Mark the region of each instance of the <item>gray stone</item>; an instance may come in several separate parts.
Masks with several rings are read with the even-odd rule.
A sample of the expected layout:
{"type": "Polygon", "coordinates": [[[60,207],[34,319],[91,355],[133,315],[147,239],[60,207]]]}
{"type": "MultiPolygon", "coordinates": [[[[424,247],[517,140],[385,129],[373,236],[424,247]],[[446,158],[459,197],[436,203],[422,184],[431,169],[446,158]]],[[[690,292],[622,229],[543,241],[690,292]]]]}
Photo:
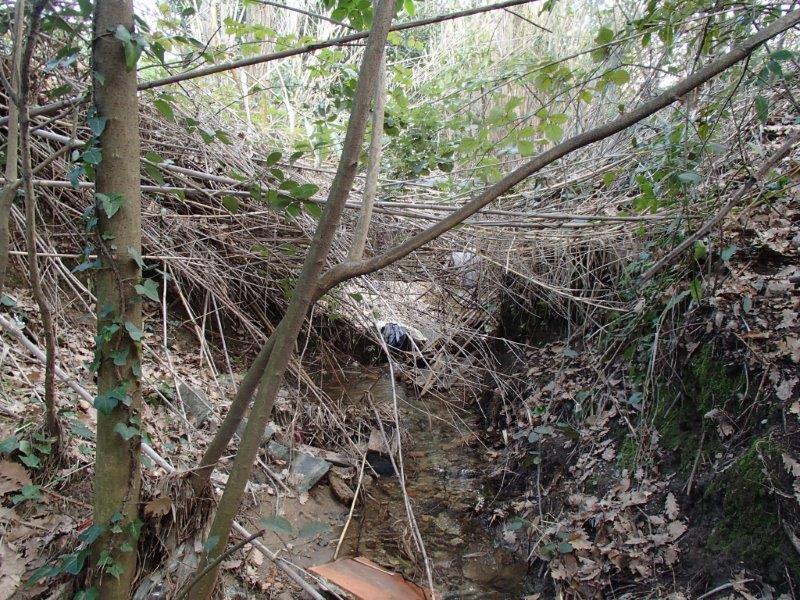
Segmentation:
{"type": "Polygon", "coordinates": [[[195,389],[182,382],[178,386],[178,394],[183,404],[188,419],[193,422],[197,427],[201,427],[211,416],[213,412],[212,406],[208,397],[203,391],[195,389]]]}
{"type": "MultiPolygon", "coordinates": [[[[331,468],[331,463],[306,453],[298,452],[293,456],[289,470],[289,483],[294,486],[297,491],[302,493],[312,488],[331,468]]],[[[289,460],[290,454],[290,448],[271,440],[267,446],[267,453],[274,459],[285,461],[289,460]]]]}
{"type": "Polygon", "coordinates": [[[267,445],[267,452],[269,455],[271,457],[278,460],[288,460],[289,456],[289,448],[277,442],[273,441],[269,441],[267,445]]]}
{"type": "Polygon", "coordinates": [[[292,462],[290,472],[290,478],[295,482],[295,488],[301,493],[309,490],[327,473],[331,466],[329,462],[304,453],[297,453],[292,462]]]}
{"type": "MultiPolygon", "coordinates": [[[[272,425],[266,425],[262,439],[262,446],[266,447],[268,443],[272,440],[276,432],[276,428],[272,425]]],[[[247,418],[244,418],[237,427],[236,431],[236,435],[240,440],[243,439],[244,434],[247,424],[247,418]]]]}

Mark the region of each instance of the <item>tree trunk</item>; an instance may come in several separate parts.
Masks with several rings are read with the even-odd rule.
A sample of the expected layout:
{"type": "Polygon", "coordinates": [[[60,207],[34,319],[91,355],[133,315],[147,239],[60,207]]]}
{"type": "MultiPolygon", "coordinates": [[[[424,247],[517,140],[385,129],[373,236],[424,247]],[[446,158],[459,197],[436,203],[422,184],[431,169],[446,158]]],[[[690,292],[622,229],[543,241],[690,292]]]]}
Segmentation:
{"type": "MultiPolygon", "coordinates": [[[[6,148],[5,184],[0,191],[0,298],[3,294],[5,282],[9,261],[10,241],[9,228],[9,217],[12,203],[18,187],[17,180],[19,115],[16,102],[9,97],[8,136],[6,148]]],[[[14,16],[14,30],[13,47],[11,63],[11,85],[14,92],[18,94],[20,90],[20,72],[25,0],[17,0],[14,16]]]]}
{"type": "MultiPolygon", "coordinates": [[[[206,551],[196,572],[200,573],[226,550],[232,523],[238,510],[276,396],[308,310],[316,298],[318,276],[322,271],[355,176],[371,100],[374,96],[386,39],[394,10],[394,0],[382,0],[375,9],[374,23],[361,64],[359,80],[338,169],[331,188],[326,206],[305,259],[301,273],[285,315],[274,333],[274,344],[238,451],[206,543],[206,551]]],[[[218,568],[213,568],[197,582],[192,594],[192,598],[209,599],[215,586],[218,568]]]]}
{"type": "Polygon", "coordinates": [[[96,275],[98,341],[96,350],[98,393],[98,405],[94,500],[94,524],[108,528],[94,546],[92,574],[102,599],[128,599],[136,565],[136,541],[139,529],[138,508],[141,481],[139,419],[141,403],[141,344],[142,320],[141,301],[133,287],[140,283],[141,219],[138,100],[136,70],[127,70],[123,46],[114,33],[120,26],[134,33],[133,0],[97,0],[94,13],[93,64],[96,117],[108,119],[99,139],[102,159],[96,170],[96,204],[98,241],[101,266],[96,275]],[[114,198],[119,210],[110,215],[100,198],[114,198]],[[115,567],[109,570],[109,560],[115,567]]]}
{"type": "Polygon", "coordinates": [[[17,105],[19,113],[19,137],[22,166],[22,174],[25,196],[25,233],[30,284],[33,296],[39,309],[45,340],[46,349],[44,402],[45,406],[45,428],[49,436],[54,437],[56,441],[56,456],[60,453],[61,431],[57,413],[55,381],[56,353],[56,335],[51,304],[44,291],[36,246],[36,198],[33,182],[30,142],[30,121],[28,110],[30,91],[30,65],[33,51],[37,42],[41,15],[47,0],[37,0],[33,7],[25,50],[20,63],[17,105]]]}
{"type": "Polygon", "coordinates": [[[372,217],[373,208],[376,196],[382,148],[384,118],[385,94],[386,60],[384,56],[381,62],[373,107],[372,124],[372,136],[368,153],[367,169],[363,199],[363,205],[360,213],[351,247],[348,256],[348,260],[358,260],[362,258],[372,217]]]}

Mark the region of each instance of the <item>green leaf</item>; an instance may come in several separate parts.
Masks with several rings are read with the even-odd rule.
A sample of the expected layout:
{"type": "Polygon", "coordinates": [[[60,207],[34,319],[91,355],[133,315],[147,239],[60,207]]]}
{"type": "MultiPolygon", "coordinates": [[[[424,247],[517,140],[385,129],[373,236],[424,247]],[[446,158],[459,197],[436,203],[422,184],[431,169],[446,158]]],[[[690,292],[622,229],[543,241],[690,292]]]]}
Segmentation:
{"type": "Polygon", "coordinates": [[[269,154],[266,159],[266,166],[272,166],[276,164],[281,160],[282,156],[281,152],[276,151],[269,154]]]}
{"type": "Polygon", "coordinates": [[[170,122],[175,122],[175,117],[173,108],[171,104],[166,100],[162,98],[154,100],[153,104],[158,111],[170,122]]]}
{"type": "Polygon", "coordinates": [[[5,294],[0,297],[0,305],[12,308],[17,305],[17,301],[11,297],[5,294]]]}
{"type": "Polygon", "coordinates": [[[557,547],[558,552],[561,554],[567,554],[573,551],[573,546],[568,542],[561,542],[557,547]]]}
{"type": "Polygon", "coordinates": [[[630,75],[627,70],[622,69],[618,69],[609,72],[604,75],[604,78],[612,82],[617,85],[624,85],[630,81],[630,75]]]}
{"type": "Polygon", "coordinates": [[[700,241],[696,241],[693,248],[693,255],[695,260],[700,261],[704,259],[707,255],[707,249],[704,243],[700,241]]]}
{"type": "Polygon", "coordinates": [[[105,525],[93,524],[78,535],[78,539],[84,543],[87,547],[92,545],[106,530],[105,525]]]}
{"type": "Polygon", "coordinates": [[[769,107],[767,99],[762,96],[757,96],[754,102],[757,116],[760,122],[764,125],[767,121],[769,116],[769,107]]]}
{"type": "Polygon", "coordinates": [[[144,335],[144,332],[132,322],[125,322],[125,328],[129,335],[131,339],[135,342],[141,341],[144,335]]]}
{"type": "Polygon", "coordinates": [[[533,155],[535,151],[535,146],[533,142],[528,140],[517,140],[517,150],[521,156],[526,157],[533,155]]]}
{"type": "Polygon", "coordinates": [[[142,283],[135,286],[135,290],[139,295],[144,296],[156,302],[160,300],[158,292],[158,283],[150,278],[142,280],[142,283]]]}
{"type": "Polygon", "coordinates": [[[678,174],[678,180],[682,183],[689,185],[696,185],[702,181],[702,177],[697,173],[693,171],[681,172],[683,173],[678,174]]]}
{"type": "Polygon", "coordinates": [[[124,387],[118,385],[118,387],[97,396],[94,401],[95,408],[104,415],[108,416],[121,403],[126,404],[127,394],[124,387]]]}
{"type": "Polygon", "coordinates": [[[128,247],[128,254],[134,261],[137,265],[139,269],[143,269],[144,265],[142,257],[140,252],[132,247],[128,247]]]}
{"type": "Polygon", "coordinates": [[[19,442],[16,436],[12,435],[4,439],[0,444],[0,453],[11,453],[19,448],[19,442]]]}
{"type": "Polygon", "coordinates": [[[785,49],[781,49],[771,53],[770,56],[773,60],[780,61],[784,61],[791,60],[794,54],[791,50],[785,49]]]}
{"type": "Polygon", "coordinates": [[[30,454],[20,455],[19,458],[26,466],[33,468],[39,468],[41,464],[39,458],[34,455],[30,454]]]}
{"type": "Polygon", "coordinates": [[[323,213],[322,209],[319,205],[312,202],[305,202],[304,206],[309,215],[318,220],[320,219],[323,213]]]}
{"type": "Polygon", "coordinates": [[[547,138],[554,143],[558,143],[562,139],[563,135],[563,129],[558,125],[553,123],[549,123],[545,125],[544,124],[543,129],[544,133],[547,138]]]}
{"type": "Polygon", "coordinates": [[[302,200],[306,200],[310,198],[317,192],[319,188],[317,185],[311,183],[308,183],[297,186],[291,193],[297,198],[302,200]]]}
{"type": "Polygon", "coordinates": [[[113,217],[118,212],[125,200],[121,194],[115,193],[106,194],[100,193],[96,193],[95,196],[97,203],[109,219],[113,217]]]}
{"type": "Polygon", "coordinates": [[[331,527],[328,523],[320,522],[310,522],[301,527],[298,533],[298,537],[312,537],[319,534],[331,531],[331,527]]]}
{"type": "Polygon", "coordinates": [[[291,523],[283,517],[279,516],[271,516],[260,519],[260,523],[265,530],[272,530],[287,535],[291,535],[293,531],[291,523]]]}
{"type": "Polygon", "coordinates": [[[122,349],[109,352],[109,356],[113,361],[114,366],[124,366],[127,362],[130,351],[128,347],[122,349]]]}
{"type": "Polygon", "coordinates": [[[145,162],[143,165],[145,170],[150,177],[158,184],[162,186],[166,185],[164,178],[159,168],[152,164],[145,162]]]}
{"type": "Polygon", "coordinates": [[[20,494],[17,494],[12,497],[12,503],[17,504],[24,501],[37,500],[41,498],[41,488],[37,485],[28,484],[23,486],[20,491],[20,494]]]}
{"type": "Polygon", "coordinates": [[[727,246],[720,252],[720,257],[723,262],[728,262],[730,260],[737,250],[737,246],[734,244],[727,246]]]}
{"type": "Polygon", "coordinates": [[[691,282],[690,289],[691,295],[694,301],[699,304],[702,298],[702,283],[696,279],[691,282]]]}
{"type": "Polygon", "coordinates": [[[597,45],[601,45],[609,43],[613,40],[614,36],[614,32],[609,28],[603,25],[599,30],[597,35],[594,40],[597,45]]]}
{"type": "Polygon", "coordinates": [[[93,116],[88,118],[88,124],[92,133],[94,137],[99,137],[103,132],[106,126],[108,119],[105,117],[101,117],[93,116]]]}
{"type": "Polygon", "coordinates": [[[234,196],[230,195],[225,195],[222,199],[222,204],[229,212],[234,213],[238,212],[240,204],[238,199],[234,196]]]}
{"type": "Polygon", "coordinates": [[[128,426],[121,422],[117,422],[113,430],[118,433],[126,441],[128,441],[135,436],[139,435],[140,431],[135,427],[128,426]]]}
{"type": "Polygon", "coordinates": [[[82,160],[86,163],[92,165],[99,165],[102,159],[102,154],[100,148],[93,147],[84,152],[81,156],[82,160]]]}

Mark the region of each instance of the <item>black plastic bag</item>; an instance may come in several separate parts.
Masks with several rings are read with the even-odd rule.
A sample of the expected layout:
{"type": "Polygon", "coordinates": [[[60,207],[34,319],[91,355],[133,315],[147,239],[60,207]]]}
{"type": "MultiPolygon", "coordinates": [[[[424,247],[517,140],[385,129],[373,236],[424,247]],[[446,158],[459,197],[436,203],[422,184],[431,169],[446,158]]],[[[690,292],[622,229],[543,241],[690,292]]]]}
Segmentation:
{"type": "Polygon", "coordinates": [[[381,333],[384,340],[389,348],[398,351],[409,352],[412,348],[412,340],[407,329],[400,325],[395,323],[386,323],[381,329],[381,333]]]}

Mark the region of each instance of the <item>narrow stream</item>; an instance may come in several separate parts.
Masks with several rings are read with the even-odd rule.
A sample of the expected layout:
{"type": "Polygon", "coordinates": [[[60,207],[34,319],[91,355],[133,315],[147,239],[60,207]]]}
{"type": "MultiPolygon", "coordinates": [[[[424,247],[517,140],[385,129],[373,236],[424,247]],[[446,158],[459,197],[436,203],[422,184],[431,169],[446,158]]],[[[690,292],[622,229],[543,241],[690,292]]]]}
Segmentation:
{"type": "MultiPolygon", "coordinates": [[[[478,418],[462,410],[457,419],[440,400],[417,400],[398,383],[396,388],[401,424],[409,434],[403,443],[406,487],[428,556],[433,565],[433,576],[436,589],[445,599],[463,598],[512,599],[521,598],[527,564],[497,545],[492,533],[479,519],[475,509],[491,491],[483,489],[483,478],[487,469],[486,459],[480,457],[480,445],[472,432],[479,430],[478,418]]],[[[346,554],[364,556],[377,563],[399,572],[422,586],[427,586],[421,555],[417,552],[409,527],[401,488],[397,476],[383,476],[374,481],[368,490],[368,498],[351,526],[345,546],[346,554]]],[[[392,406],[392,387],[388,372],[376,374],[363,374],[350,380],[344,393],[351,399],[363,401],[368,390],[376,405],[392,406]]]]}

